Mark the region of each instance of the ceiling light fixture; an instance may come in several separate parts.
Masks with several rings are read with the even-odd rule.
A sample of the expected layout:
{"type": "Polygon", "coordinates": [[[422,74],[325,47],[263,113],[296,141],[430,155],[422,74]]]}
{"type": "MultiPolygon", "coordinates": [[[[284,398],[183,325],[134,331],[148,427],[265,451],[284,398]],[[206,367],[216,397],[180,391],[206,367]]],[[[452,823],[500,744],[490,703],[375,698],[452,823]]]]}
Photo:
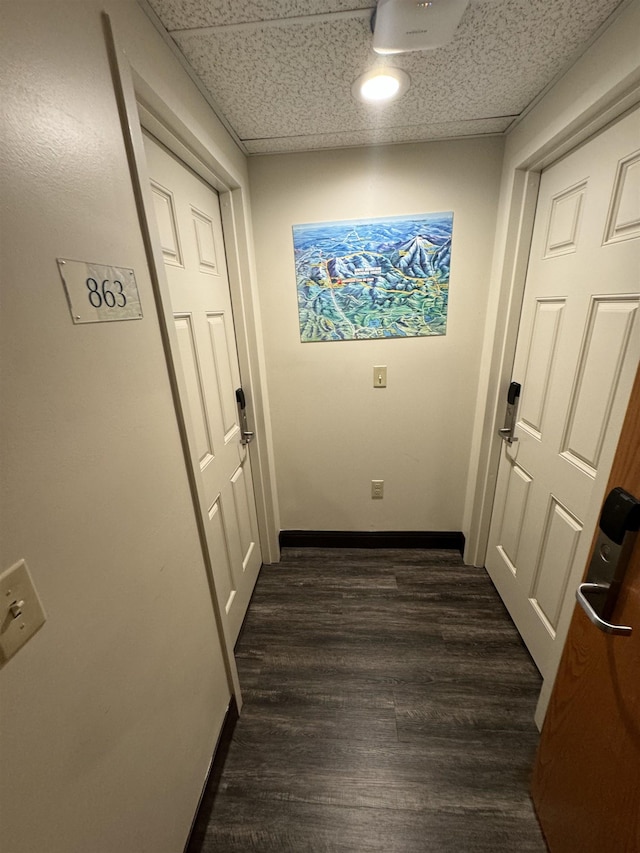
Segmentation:
{"type": "Polygon", "coordinates": [[[409,85],[410,81],[408,74],[400,69],[384,67],[366,73],[357,79],[352,86],[352,93],[355,98],[370,104],[381,103],[397,98],[405,92],[409,85]]]}

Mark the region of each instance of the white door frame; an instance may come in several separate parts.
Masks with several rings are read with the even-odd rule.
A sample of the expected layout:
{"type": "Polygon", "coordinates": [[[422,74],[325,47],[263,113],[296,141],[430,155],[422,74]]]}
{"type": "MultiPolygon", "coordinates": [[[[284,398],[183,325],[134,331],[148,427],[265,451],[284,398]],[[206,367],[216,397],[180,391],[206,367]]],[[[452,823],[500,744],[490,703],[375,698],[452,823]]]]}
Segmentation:
{"type": "MultiPolygon", "coordinates": [[[[466,564],[483,566],[486,558],[490,525],[496,488],[502,441],[496,434],[504,419],[507,389],[511,380],[539,185],[542,171],[640,103],[640,66],[621,83],[614,86],[601,98],[554,134],[546,138],[541,134],[538,145],[527,151],[512,167],[510,174],[503,174],[503,181],[512,181],[508,191],[506,222],[501,244],[496,247],[499,285],[492,319],[485,329],[485,337],[493,341],[484,375],[486,379],[479,389],[474,440],[476,449],[472,462],[467,504],[470,508],[467,539],[464,557],[466,564]]],[[[543,683],[536,713],[536,722],[541,728],[555,677],[549,677],[543,683]]]]}
{"type": "Polygon", "coordinates": [[[614,93],[610,102],[602,106],[597,115],[588,114],[580,125],[573,124],[541,146],[515,166],[509,200],[497,307],[493,322],[493,341],[487,386],[479,392],[484,395],[478,412],[481,422],[478,457],[479,461],[465,552],[465,563],[482,566],[485,560],[502,442],[496,433],[504,418],[507,389],[511,381],[535,212],[541,172],[616,119],[640,103],[640,68],[638,82],[625,94],[614,93]]]}
{"type": "MultiPolygon", "coordinates": [[[[132,70],[139,126],[147,130],[213,187],[219,194],[230,289],[241,377],[247,398],[247,411],[250,425],[255,426],[255,439],[249,447],[252,467],[261,547],[265,563],[277,562],[280,556],[274,503],[273,462],[267,439],[270,429],[267,417],[262,378],[263,371],[258,358],[258,312],[255,305],[256,296],[251,286],[253,277],[250,261],[249,218],[246,189],[224,170],[222,165],[181,123],[177,117],[136,72],[132,70]]],[[[146,160],[136,162],[146,177],[146,160]]],[[[162,290],[163,303],[169,293],[162,290]]]]}
{"type": "Polygon", "coordinates": [[[241,697],[231,638],[227,634],[211,567],[204,523],[208,510],[199,487],[199,467],[191,449],[196,444],[192,441],[190,420],[180,401],[187,398],[182,373],[174,358],[178,348],[163,258],[161,252],[143,145],[142,128],[147,130],[214,188],[219,193],[240,372],[246,396],[249,423],[255,426],[256,437],[250,448],[260,543],[264,563],[279,561],[279,526],[270,425],[266,398],[255,278],[251,262],[250,222],[246,188],[182,121],[131,64],[125,53],[120,49],[108,15],[104,14],[107,42],[143,238],[145,243],[176,412],[188,470],[197,523],[212,596],[218,630],[222,639],[230,688],[240,709],[241,697]]]}

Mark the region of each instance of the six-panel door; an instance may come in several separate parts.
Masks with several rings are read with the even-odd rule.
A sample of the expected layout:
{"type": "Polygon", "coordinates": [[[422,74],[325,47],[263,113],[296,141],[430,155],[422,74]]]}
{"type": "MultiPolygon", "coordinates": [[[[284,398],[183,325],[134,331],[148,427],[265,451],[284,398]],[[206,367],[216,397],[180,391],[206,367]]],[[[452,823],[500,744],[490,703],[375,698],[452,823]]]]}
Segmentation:
{"type": "Polygon", "coordinates": [[[639,292],[640,284],[640,113],[636,110],[542,173],[513,374],[523,387],[513,445],[503,445],[486,566],[543,676],[552,674],[559,651],[552,649],[568,620],[599,507],[640,354],[639,292]]]}
{"type": "Polygon", "coordinates": [[[183,411],[188,419],[192,455],[196,461],[200,485],[207,507],[206,532],[215,578],[216,591],[228,621],[229,633],[233,641],[237,638],[261,564],[251,470],[246,446],[241,443],[241,428],[235,393],[240,384],[240,379],[218,196],[212,188],[152,138],[145,135],[145,146],[155,211],[168,282],[178,345],[178,356],[184,379],[183,411]]]}

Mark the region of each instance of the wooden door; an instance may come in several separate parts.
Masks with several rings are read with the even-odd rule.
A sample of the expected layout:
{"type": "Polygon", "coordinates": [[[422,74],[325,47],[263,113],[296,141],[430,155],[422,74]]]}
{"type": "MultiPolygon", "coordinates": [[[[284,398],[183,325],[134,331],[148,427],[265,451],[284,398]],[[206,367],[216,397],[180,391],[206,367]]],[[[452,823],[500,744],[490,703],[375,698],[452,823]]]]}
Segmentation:
{"type": "Polygon", "coordinates": [[[513,445],[505,444],[500,465],[486,567],[543,676],[553,676],[572,610],[574,593],[597,518],[640,353],[639,293],[640,247],[640,110],[635,110],[542,174],[513,375],[523,385],[513,445]]]}
{"type": "MultiPolygon", "coordinates": [[[[639,853],[640,843],[640,535],[634,549],[612,622],[632,626],[631,636],[611,636],[598,631],[579,607],[575,609],[542,732],[535,766],[532,793],[541,826],[552,853],[605,853],[639,853]]],[[[640,499],[640,374],[639,370],[607,489],[621,486],[640,499]]]]}
{"type": "Polygon", "coordinates": [[[197,460],[200,487],[205,497],[208,516],[206,522],[207,540],[214,572],[216,592],[228,620],[229,636],[236,641],[261,564],[251,467],[246,445],[241,443],[242,431],[235,391],[241,385],[223,239],[219,200],[216,192],[151,137],[145,135],[144,142],[157,222],[165,265],[186,392],[183,408],[189,420],[192,454],[197,460]]]}

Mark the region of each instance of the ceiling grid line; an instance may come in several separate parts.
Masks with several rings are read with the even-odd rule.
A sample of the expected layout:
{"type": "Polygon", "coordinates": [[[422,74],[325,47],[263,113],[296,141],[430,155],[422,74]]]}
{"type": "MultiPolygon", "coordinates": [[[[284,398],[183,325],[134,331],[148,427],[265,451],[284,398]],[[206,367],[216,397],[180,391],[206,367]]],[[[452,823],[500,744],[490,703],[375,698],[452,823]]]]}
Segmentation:
{"type": "Polygon", "coordinates": [[[280,27],[289,25],[293,26],[311,22],[330,21],[355,18],[365,18],[369,20],[375,6],[370,6],[359,9],[314,15],[296,16],[287,18],[250,21],[235,23],[225,23],[209,26],[167,30],[172,35],[183,33],[190,33],[204,36],[223,31],[249,31],[271,26],[280,27]]]}

